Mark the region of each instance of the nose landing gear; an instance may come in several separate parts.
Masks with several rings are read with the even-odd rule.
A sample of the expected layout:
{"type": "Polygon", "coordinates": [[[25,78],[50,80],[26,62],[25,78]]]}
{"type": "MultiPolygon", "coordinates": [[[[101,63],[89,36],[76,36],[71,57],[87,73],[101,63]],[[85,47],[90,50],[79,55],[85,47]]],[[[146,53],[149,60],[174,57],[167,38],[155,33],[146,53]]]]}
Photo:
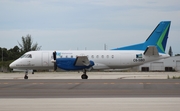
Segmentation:
{"type": "Polygon", "coordinates": [[[28,79],[28,71],[26,70],[25,74],[24,79],[28,79]]]}

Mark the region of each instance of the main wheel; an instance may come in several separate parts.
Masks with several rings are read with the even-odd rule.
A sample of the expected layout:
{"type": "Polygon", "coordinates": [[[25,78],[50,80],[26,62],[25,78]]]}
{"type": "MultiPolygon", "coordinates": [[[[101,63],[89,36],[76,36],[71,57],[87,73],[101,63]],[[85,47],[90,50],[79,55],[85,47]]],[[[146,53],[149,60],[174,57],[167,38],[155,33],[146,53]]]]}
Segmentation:
{"type": "Polygon", "coordinates": [[[88,76],[86,74],[82,74],[81,77],[83,79],[88,79],[88,76]]]}

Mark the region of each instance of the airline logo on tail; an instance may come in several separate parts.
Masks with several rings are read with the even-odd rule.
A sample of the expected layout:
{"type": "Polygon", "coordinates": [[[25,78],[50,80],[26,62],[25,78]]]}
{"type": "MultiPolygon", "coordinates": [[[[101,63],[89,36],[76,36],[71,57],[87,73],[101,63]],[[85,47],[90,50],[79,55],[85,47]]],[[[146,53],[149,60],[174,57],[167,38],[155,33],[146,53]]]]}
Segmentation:
{"type": "Polygon", "coordinates": [[[163,32],[159,39],[157,43],[157,45],[163,53],[165,53],[166,45],[168,37],[169,30],[170,26],[170,22],[163,32]]]}

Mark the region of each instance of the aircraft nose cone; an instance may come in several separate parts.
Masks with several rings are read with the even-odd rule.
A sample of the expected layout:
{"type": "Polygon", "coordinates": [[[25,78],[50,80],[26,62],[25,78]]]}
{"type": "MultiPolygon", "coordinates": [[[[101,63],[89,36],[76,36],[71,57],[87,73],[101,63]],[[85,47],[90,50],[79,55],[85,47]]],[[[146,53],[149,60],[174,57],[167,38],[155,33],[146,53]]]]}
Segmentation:
{"type": "Polygon", "coordinates": [[[10,68],[14,68],[15,66],[14,62],[9,65],[10,68]]]}

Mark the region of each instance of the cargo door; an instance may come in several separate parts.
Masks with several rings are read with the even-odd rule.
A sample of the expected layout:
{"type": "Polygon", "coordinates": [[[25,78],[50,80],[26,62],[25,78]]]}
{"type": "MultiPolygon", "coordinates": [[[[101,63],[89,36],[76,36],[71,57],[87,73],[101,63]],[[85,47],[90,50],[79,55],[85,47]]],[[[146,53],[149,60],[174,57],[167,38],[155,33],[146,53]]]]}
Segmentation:
{"type": "Polygon", "coordinates": [[[155,62],[151,63],[151,71],[164,71],[164,67],[163,62],[155,62]]]}
{"type": "Polygon", "coordinates": [[[180,71],[180,61],[176,61],[176,71],[180,71]]]}

